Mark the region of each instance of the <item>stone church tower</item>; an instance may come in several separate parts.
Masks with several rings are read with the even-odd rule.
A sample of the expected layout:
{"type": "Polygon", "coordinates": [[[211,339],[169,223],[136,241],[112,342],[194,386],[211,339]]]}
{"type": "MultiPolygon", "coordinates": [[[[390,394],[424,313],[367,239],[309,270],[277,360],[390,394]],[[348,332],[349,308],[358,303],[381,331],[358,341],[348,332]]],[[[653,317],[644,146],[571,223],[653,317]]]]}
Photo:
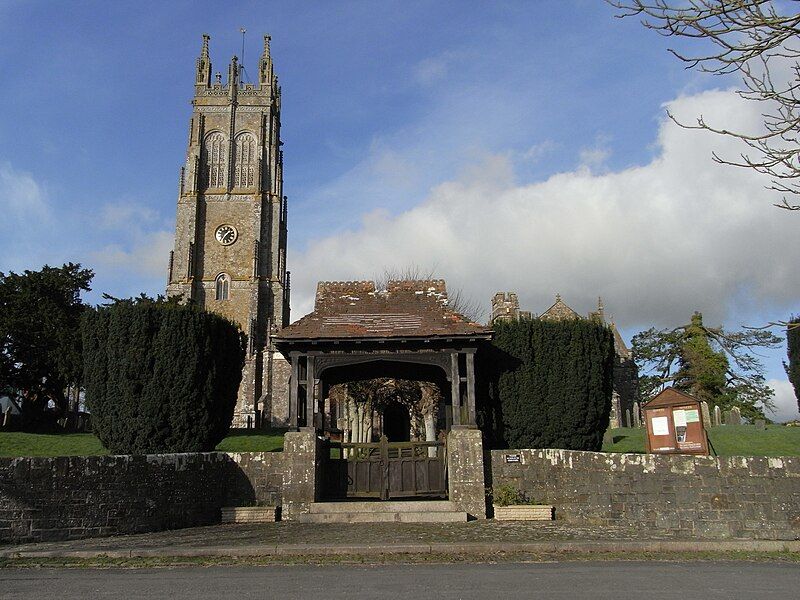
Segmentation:
{"type": "Polygon", "coordinates": [[[167,295],[179,295],[238,323],[248,337],[247,357],[232,426],[243,427],[286,423],[289,365],[271,345],[271,333],[289,324],[289,274],[286,270],[287,217],[286,198],[283,194],[283,162],[280,137],[281,92],[274,74],[269,45],[270,37],[266,36],[255,83],[243,83],[237,56],[229,63],[226,84],[218,72],[212,82],[212,68],[209,52],[209,36],[204,35],[201,52],[196,64],[195,87],[186,162],[181,170],[174,249],[170,256],[167,295]]]}

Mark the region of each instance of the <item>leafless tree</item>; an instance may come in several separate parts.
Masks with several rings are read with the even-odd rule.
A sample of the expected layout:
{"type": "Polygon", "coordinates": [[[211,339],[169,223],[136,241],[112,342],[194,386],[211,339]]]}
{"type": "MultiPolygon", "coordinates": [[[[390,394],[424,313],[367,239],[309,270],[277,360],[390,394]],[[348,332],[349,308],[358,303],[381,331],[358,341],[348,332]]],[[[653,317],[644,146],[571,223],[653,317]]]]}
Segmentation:
{"type": "Polygon", "coordinates": [[[800,205],[794,198],[800,193],[800,14],[791,14],[800,4],[797,0],[788,0],[779,3],[771,0],[605,0],[621,11],[617,17],[641,16],[644,26],[668,37],[688,38],[688,45],[699,50],[693,52],[671,49],[671,53],[691,68],[718,75],[739,74],[742,84],[737,93],[744,99],[763,103],[763,130],[759,132],[736,131],[712,124],[701,115],[693,124],[682,123],[669,115],[675,122],[684,127],[704,130],[743,141],[750,149],[737,158],[723,157],[714,153],[713,157],[718,163],[753,169],[769,177],[772,182],[766,187],[784,194],[782,202],[774,205],[787,210],[800,210],[800,205]]]}
{"type": "MultiPolygon", "coordinates": [[[[389,281],[402,280],[432,280],[440,279],[434,268],[424,269],[417,265],[410,265],[401,269],[390,267],[384,268],[381,274],[373,277],[378,290],[386,290],[389,281]]],[[[475,322],[482,322],[486,315],[486,307],[480,302],[469,296],[460,288],[452,289],[448,290],[448,306],[454,311],[475,322]]]]}

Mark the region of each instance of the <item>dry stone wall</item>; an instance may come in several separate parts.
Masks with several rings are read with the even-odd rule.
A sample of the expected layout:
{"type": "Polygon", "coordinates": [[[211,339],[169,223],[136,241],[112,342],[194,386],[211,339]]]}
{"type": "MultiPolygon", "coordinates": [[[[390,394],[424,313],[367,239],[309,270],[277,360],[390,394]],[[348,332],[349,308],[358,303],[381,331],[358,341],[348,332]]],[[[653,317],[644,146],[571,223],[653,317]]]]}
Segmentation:
{"type": "Polygon", "coordinates": [[[560,450],[495,450],[491,452],[493,486],[508,484],[522,490],[535,502],[555,505],[556,518],[570,523],[631,526],[685,538],[797,539],[800,534],[800,457],[704,457],[669,455],[609,454],[560,450]]]}
{"type": "Polygon", "coordinates": [[[137,456],[109,456],[34,458],[0,458],[0,542],[59,540],[147,532],[220,523],[220,508],[229,505],[251,505],[257,502],[280,504],[283,467],[283,453],[195,453],[137,456]]]}

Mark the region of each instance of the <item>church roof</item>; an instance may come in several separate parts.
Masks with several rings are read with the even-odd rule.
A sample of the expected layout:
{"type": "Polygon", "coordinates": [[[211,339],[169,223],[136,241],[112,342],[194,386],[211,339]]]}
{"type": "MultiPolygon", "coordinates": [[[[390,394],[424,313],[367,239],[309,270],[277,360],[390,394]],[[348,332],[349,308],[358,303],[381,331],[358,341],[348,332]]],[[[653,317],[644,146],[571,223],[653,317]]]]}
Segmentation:
{"type": "Polygon", "coordinates": [[[556,301],[545,312],[541,314],[539,318],[547,320],[581,319],[582,317],[576,312],[562,301],[560,294],[556,294],[556,301]]]}
{"type": "Polygon", "coordinates": [[[394,338],[476,336],[488,338],[492,333],[490,328],[474,322],[449,307],[445,280],[402,280],[389,282],[386,290],[377,290],[373,281],[318,282],[314,311],[278,332],[275,337],[276,341],[287,340],[349,338],[394,338]]]}

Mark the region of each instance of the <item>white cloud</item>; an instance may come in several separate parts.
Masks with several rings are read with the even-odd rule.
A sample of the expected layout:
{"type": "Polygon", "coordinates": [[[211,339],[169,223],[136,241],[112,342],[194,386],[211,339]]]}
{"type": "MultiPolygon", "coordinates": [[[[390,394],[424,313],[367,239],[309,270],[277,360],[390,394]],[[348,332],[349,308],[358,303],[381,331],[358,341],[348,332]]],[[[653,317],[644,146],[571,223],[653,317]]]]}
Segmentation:
{"type": "Polygon", "coordinates": [[[166,231],[156,231],[152,232],[139,232],[124,244],[110,244],[97,251],[90,252],[91,264],[105,271],[118,274],[134,274],[150,278],[161,278],[166,279],[168,256],[173,244],[173,233],[166,231]]]}
{"type": "Polygon", "coordinates": [[[545,140],[545,141],[534,144],[524,152],[520,154],[520,160],[530,163],[535,163],[541,159],[541,158],[554,150],[555,144],[550,140],[545,140]]]}
{"type": "Polygon", "coordinates": [[[422,85],[430,85],[445,79],[451,66],[455,63],[466,58],[466,54],[462,51],[448,50],[437,55],[425,58],[414,65],[412,73],[415,82],[422,85]]]}
{"type": "Polygon", "coordinates": [[[16,170],[8,163],[0,163],[0,209],[6,221],[11,219],[21,222],[37,220],[49,216],[49,208],[47,204],[45,191],[30,173],[16,170]]]}
{"type": "MultiPolygon", "coordinates": [[[[577,309],[585,313],[600,294],[624,326],[676,325],[685,321],[694,309],[703,311],[710,323],[722,322],[735,311],[767,306],[785,318],[800,294],[800,262],[791,260],[800,250],[796,216],[771,207],[774,198],[764,188],[765,180],[751,171],[718,165],[711,161],[712,149],[736,154],[740,148],[731,140],[680,128],[665,118],[659,128],[657,155],[649,164],[597,175],[584,166],[537,183],[518,185],[509,155],[494,155],[464,171],[463,175],[433,187],[423,202],[401,213],[371,212],[356,229],[338,232],[312,242],[304,252],[292,257],[294,316],[310,311],[316,280],[366,278],[387,266],[435,266],[449,284],[486,303],[496,290],[517,290],[525,307],[539,312],[548,306],[557,290],[577,309]]],[[[758,126],[759,106],[743,102],[727,91],[712,91],[673,100],[668,107],[677,115],[715,114],[732,125],[758,126]]],[[[380,190],[380,176],[367,184],[380,190]]],[[[402,154],[393,159],[403,163],[402,154]]]]}
{"type": "Polygon", "coordinates": [[[126,201],[119,202],[105,205],[101,208],[98,221],[101,227],[108,229],[115,229],[126,228],[132,225],[139,226],[144,223],[151,223],[156,221],[159,217],[158,213],[150,208],[134,202],[126,201]]]}
{"type": "Polygon", "coordinates": [[[606,163],[611,155],[611,151],[608,146],[609,138],[605,136],[599,136],[593,145],[582,148],[579,153],[579,162],[581,167],[587,168],[593,171],[600,171],[605,170],[606,163]]]}
{"type": "Polygon", "coordinates": [[[770,379],[767,383],[775,392],[774,402],[776,406],[776,411],[773,415],[767,414],[770,418],[778,422],[783,422],[793,420],[800,419],[800,415],[798,412],[798,404],[792,384],[786,379],[770,379]]]}

